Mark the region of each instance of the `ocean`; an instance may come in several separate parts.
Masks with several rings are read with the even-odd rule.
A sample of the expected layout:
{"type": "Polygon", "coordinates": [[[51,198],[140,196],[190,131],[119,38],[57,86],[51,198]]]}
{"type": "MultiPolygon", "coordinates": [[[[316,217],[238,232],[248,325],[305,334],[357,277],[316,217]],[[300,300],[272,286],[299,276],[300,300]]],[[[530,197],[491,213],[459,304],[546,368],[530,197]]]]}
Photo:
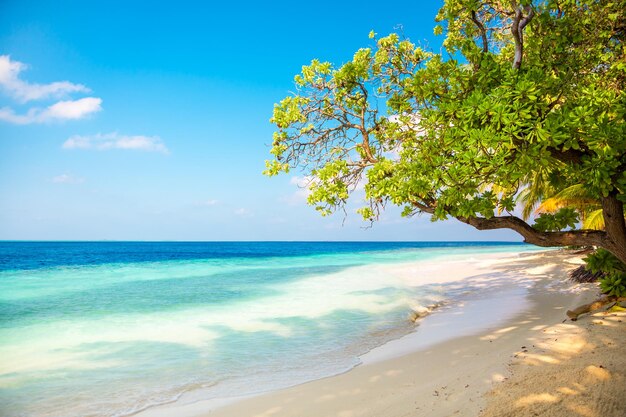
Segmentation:
{"type": "Polygon", "coordinates": [[[124,416],[181,398],[210,399],[258,393],[344,372],[359,364],[359,356],[380,345],[416,330],[408,318],[412,309],[464,295],[477,289],[455,286],[431,285],[426,275],[421,285],[408,285],[397,271],[416,262],[468,257],[482,254],[528,252],[535,247],[517,243],[462,242],[0,242],[0,415],[7,417],[27,416],[48,417],[124,416]]]}

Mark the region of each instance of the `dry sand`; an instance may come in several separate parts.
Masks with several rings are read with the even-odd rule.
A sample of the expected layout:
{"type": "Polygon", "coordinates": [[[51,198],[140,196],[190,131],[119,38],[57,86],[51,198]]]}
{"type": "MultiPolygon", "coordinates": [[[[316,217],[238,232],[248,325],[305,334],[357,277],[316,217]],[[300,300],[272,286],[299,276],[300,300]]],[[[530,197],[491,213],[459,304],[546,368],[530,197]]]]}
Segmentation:
{"type": "Polygon", "coordinates": [[[517,355],[510,365],[512,377],[496,387],[487,397],[488,405],[483,417],[561,416],[606,417],[626,417],[626,312],[599,312],[574,323],[570,322],[556,325],[545,329],[531,340],[532,344],[517,355]]]}
{"type": "MultiPolygon", "coordinates": [[[[625,387],[624,383],[626,330],[624,314],[586,316],[575,322],[563,323],[566,310],[594,299],[598,291],[591,286],[573,286],[565,282],[567,270],[575,267],[576,261],[568,254],[550,252],[511,259],[497,260],[488,265],[486,285],[490,285],[494,274],[515,273],[520,284],[527,287],[526,304],[522,312],[507,316],[506,303],[484,313],[491,316],[501,314],[506,318],[489,328],[473,334],[454,338],[432,345],[420,343],[420,335],[428,338],[427,323],[447,314],[452,319],[446,323],[452,326],[463,321],[454,318],[454,314],[461,316],[470,312],[461,307],[427,317],[415,333],[381,350],[383,360],[372,360],[344,374],[241,400],[228,404],[205,401],[184,405],[178,404],[151,411],[150,416],[270,417],[315,417],[486,416],[543,416],[624,417],[625,387]]],[[[468,319],[481,321],[479,309],[468,319]]]]}

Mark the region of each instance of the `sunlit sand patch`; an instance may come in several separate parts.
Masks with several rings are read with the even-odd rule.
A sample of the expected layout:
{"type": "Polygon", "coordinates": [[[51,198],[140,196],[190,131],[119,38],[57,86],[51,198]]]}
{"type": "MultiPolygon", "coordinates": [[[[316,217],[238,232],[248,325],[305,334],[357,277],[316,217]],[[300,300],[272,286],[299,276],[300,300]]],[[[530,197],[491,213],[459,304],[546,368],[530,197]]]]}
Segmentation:
{"type": "Polygon", "coordinates": [[[519,354],[520,358],[511,363],[512,375],[494,394],[497,398],[485,411],[485,416],[496,417],[507,414],[512,417],[541,416],[604,417],[623,416],[626,409],[621,398],[623,394],[624,370],[623,347],[621,341],[624,335],[624,322],[606,320],[607,313],[596,313],[575,324],[558,324],[547,328],[537,327],[538,332],[532,342],[534,346],[529,353],[519,354]],[[603,323],[594,325],[594,319],[603,323]]]}
{"type": "Polygon", "coordinates": [[[558,392],[563,394],[572,396],[579,395],[579,392],[568,387],[561,387],[557,389],[558,392]]]}
{"type": "Polygon", "coordinates": [[[531,275],[544,275],[552,271],[558,267],[558,265],[554,263],[549,263],[542,265],[526,269],[524,273],[531,275]]]}
{"type": "Polygon", "coordinates": [[[496,373],[492,375],[491,381],[494,382],[501,382],[507,379],[506,378],[504,375],[503,375],[499,373],[496,373]]]}
{"type": "Polygon", "coordinates": [[[384,375],[389,376],[396,376],[401,374],[404,372],[401,370],[390,370],[384,373],[386,374],[384,375]]]}
{"type": "Polygon", "coordinates": [[[598,417],[598,414],[592,410],[587,406],[582,404],[569,404],[565,406],[570,410],[573,411],[579,415],[583,417],[598,417]]]}
{"type": "Polygon", "coordinates": [[[518,328],[518,326],[511,326],[509,327],[497,330],[488,335],[482,336],[478,339],[487,341],[488,340],[495,340],[499,338],[500,336],[504,334],[512,331],[518,328]]]}
{"type": "Polygon", "coordinates": [[[608,316],[604,316],[606,317],[601,317],[601,319],[592,321],[593,324],[598,325],[610,327],[616,327],[619,320],[613,320],[608,316]]]}
{"type": "Polygon", "coordinates": [[[534,394],[528,395],[519,399],[515,402],[516,407],[526,407],[538,403],[556,403],[562,400],[558,397],[548,393],[542,393],[540,394],[534,394]]]}
{"type": "Polygon", "coordinates": [[[492,263],[484,258],[491,258],[502,259],[502,263],[507,263],[511,258],[511,254],[490,254],[488,255],[467,257],[465,256],[451,257],[446,259],[445,265],[438,261],[421,261],[416,263],[387,267],[388,272],[402,279],[407,285],[416,286],[426,283],[447,283],[462,280],[468,280],[488,272],[492,272],[487,269],[492,263]]]}
{"type": "Polygon", "coordinates": [[[603,368],[596,366],[592,365],[585,367],[585,370],[594,380],[599,381],[603,381],[608,380],[612,377],[611,376],[610,372],[603,368]]]}
{"type": "Polygon", "coordinates": [[[497,334],[507,333],[514,330],[518,328],[518,326],[511,326],[506,328],[500,329],[494,332],[497,334]]]}
{"type": "Polygon", "coordinates": [[[543,363],[554,364],[558,364],[562,362],[558,359],[548,355],[544,355],[528,353],[523,359],[523,361],[525,364],[537,366],[543,363]]]}
{"type": "Polygon", "coordinates": [[[584,265],[585,263],[583,257],[570,257],[572,258],[567,258],[563,260],[563,262],[568,263],[575,265],[584,265]]]}
{"type": "Polygon", "coordinates": [[[626,318],[626,313],[622,312],[618,313],[611,313],[611,314],[604,317],[603,319],[610,322],[614,323],[618,323],[623,322],[626,318]]]}
{"type": "Polygon", "coordinates": [[[330,401],[336,398],[336,395],[332,394],[325,394],[316,399],[316,401],[317,403],[330,401]]]}
{"type": "Polygon", "coordinates": [[[563,324],[552,327],[552,331],[548,333],[554,336],[548,339],[537,342],[536,346],[543,349],[559,354],[567,356],[579,353],[584,349],[592,347],[585,338],[575,333],[580,333],[580,330],[575,326],[563,324]],[[570,331],[570,335],[566,333],[570,331]]]}

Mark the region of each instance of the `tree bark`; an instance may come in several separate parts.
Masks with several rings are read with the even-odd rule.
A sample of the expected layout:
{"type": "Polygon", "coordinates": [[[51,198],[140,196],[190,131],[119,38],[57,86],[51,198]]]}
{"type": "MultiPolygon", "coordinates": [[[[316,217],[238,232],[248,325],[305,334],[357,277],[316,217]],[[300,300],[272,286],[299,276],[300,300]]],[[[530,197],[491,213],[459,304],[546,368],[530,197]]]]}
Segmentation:
{"type": "Polygon", "coordinates": [[[624,223],[623,204],[614,198],[606,204],[609,212],[604,207],[605,225],[606,231],[590,230],[579,230],[559,232],[540,232],[518,217],[510,216],[488,218],[469,218],[457,217],[457,219],[480,230],[490,230],[506,228],[514,230],[524,237],[525,242],[544,247],[559,246],[597,246],[606,249],[612,253],[621,261],[626,264],[626,227],[624,223]],[[610,227],[607,220],[611,221],[610,227]]]}
{"type": "Polygon", "coordinates": [[[605,225],[605,229],[608,239],[607,245],[604,247],[611,252],[624,263],[626,263],[626,222],[624,218],[624,205],[621,201],[617,199],[617,193],[613,192],[606,197],[602,198],[602,206],[605,225]]]}
{"type": "Polygon", "coordinates": [[[490,218],[471,218],[457,217],[457,219],[480,230],[490,230],[506,228],[514,230],[524,237],[525,242],[544,247],[557,246],[606,246],[607,233],[603,231],[589,230],[579,230],[559,232],[542,232],[537,230],[521,219],[515,216],[497,216],[490,218]]]}
{"type": "Polygon", "coordinates": [[[525,26],[534,18],[534,11],[531,6],[526,6],[522,7],[518,5],[515,5],[514,17],[512,22],[511,31],[514,39],[515,47],[514,60],[512,66],[515,70],[521,67],[523,56],[523,33],[525,26]],[[522,13],[526,11],[526,16],[522,13]]]}
{"type": "MultiPolygon", "coordinates": [[[[489,218],[475,217],[454,217],[460,221],[481,230],[511,229],[517,232],[524,238],[524,242],[543,247],[584,246],[594,246],[601,247],[609,251],[626,264],[626,224],[624,220],[624,205],[616,198],[616,194],[603,199],[603,213],[605,217],[605,231],[593,230],[581,230],[550,232],[542,232],[535,229],[523,220],[515,216],[497,216],[489,218]]],[[[421,211],[431,214],[435,213],[433,206],[414,201],[413,205],[421,211]]]]}

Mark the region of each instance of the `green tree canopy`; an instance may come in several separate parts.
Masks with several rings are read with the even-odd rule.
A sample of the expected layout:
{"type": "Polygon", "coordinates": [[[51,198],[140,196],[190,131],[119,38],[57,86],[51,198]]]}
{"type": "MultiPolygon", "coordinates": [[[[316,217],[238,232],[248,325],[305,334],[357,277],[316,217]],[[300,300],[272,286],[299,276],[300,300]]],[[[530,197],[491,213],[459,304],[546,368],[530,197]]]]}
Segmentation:
{"type": "Polygon", "coordinates": [[[350,61],[340,66],[315,60],[295,78],[297,91],[276,104],[271,122],[277,126],[266,174],[271,175],[297,168],[311,176],[309,203],[325,214],[343,206],[359,182],[364,182],[368,204],[359,210],[365,219],[374,220],[387,203],[404,206],[404,216],[420,212],[431,214],[434,221],[452,217],[482,230],[508,228],[518,231],[527,242],[543,246],[586,245],[602,246],[626,263],[626,226],[624,220],[626,180],[626,57],[623,44],[626,33],[626,1],[580,0],[539,1],[447,0],[437,15],[435,33],[445,36],[443,53],[431,52],[395,34],[380,38],[370,34],[374,46],[358,50],[350,61]],[[573,207],[564,207],[555,213],[543,213],[532,225],[512,212],[518,203],[532,207],[572,186],[584,187],[586,197],[601,207],[605,230],[577,229],[579,212],[573,207]]]}

